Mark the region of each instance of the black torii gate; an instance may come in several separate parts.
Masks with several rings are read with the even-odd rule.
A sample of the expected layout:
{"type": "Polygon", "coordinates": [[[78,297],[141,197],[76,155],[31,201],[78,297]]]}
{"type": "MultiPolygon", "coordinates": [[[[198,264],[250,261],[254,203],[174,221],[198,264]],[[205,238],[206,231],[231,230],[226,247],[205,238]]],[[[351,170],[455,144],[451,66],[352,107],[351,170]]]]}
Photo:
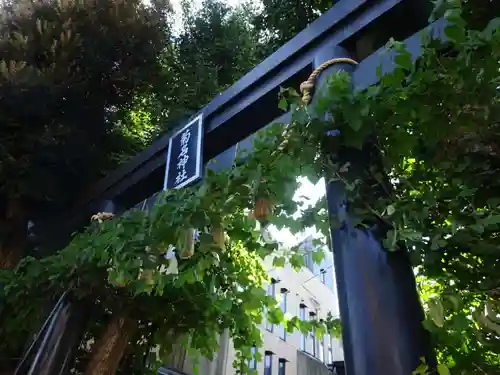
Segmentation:
{"type": "MultiPolygon", "coordinates": [[[[253,133],[274,121],[284,121],[289,114],[282,115],[278,107],[279,87],[298,87],[318,65],[333,58],[350,57],[360,62],[356,67],[341,64],[330,67],[323,76],[341,68],[352,75],[353,90],[362,90],[378,82],[376,69],[381,63],[383,73],[395,69],[391,54],[384,54],[384,44],[392,37],[405,41],[414,59],[420,55],[421,29],[429,28],[433,37],[444,40],[443,31],[445,21],[441,19],[429,25],[427,20],[431,10],[427,0],[340,0],[326,13],[198,112],[203,114],[205,126],[203,158],[206,164],[216,156],[219,167],[232,165],[237,143],[248,145],[253,133]]],[[[411,267],[404,253],[387,253],[372,233],[350,227],[348,217],[342,228],[331,230],[343,334],[346,374],[351,375],[409,375],[419,364],[423,356],[432,364],[433,358],[426,334],[421,324],[423,316],[411,267]]],[[[99,211],[122,212],[155,195],[163,186],[165,161],[170,135],[166,134],[127,164],[96,184],[71,212],[57,222],[58,229],[52,243],[55,248],[66,244],[70,233],[83,227],[91,215],[99,211]],[[60,223],[65,223],[68,236],[62,236],[60,223]]],[[[327,188],[328,207],[331,213],[346,209],[341,185],[329,184],[327,188]]],[[[361,151],[356,158],[361,164],[364,156],[361,151]]],[[[72,343],[77,341],[72,335],[72,343]]]]}

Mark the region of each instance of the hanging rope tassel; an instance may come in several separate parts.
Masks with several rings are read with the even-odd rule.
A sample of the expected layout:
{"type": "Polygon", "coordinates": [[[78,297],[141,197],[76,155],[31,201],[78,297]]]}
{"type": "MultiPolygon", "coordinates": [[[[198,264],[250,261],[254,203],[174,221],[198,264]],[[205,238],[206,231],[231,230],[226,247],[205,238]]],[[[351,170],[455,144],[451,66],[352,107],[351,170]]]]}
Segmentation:
{"type": "Polygon", "coordinates": [[[312,95],[317,77],[326,69],[334,64],[345,63],[354,65],[358,65],[358,62],[350,58],[335,58],[327,61],[323,63],[314,70],[306,81],[302,82],[300,86],[300,90],[302,94],[302,100],[307,106],[312,99],[312,95]]]}

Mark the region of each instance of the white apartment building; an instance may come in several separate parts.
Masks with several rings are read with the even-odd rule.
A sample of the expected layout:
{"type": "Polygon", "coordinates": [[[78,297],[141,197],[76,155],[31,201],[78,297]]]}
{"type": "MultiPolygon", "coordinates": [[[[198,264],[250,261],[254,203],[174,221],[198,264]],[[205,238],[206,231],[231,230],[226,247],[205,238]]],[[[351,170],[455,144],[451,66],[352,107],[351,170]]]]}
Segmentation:
{"type": "MultiPolygon", "coordinates": [[[[304,335],[299,332],[287,333],[282,325],[277,326],[264,321],[262,325],[263,345],[261,352],[262,361],[258,362],[254,359],[249,364],[252,368],[257,369],[259,375],[330,375],[334,374],[343,375],[343,350],[341,340],[327,335],[320,339],[314,336],[314,332],[304,335]],[[334,364],[338,366],[336,370],[332,371],[334,364]]],[[[329,312],[335,317],[339,317],[338,301],[334,276],[333,257],[330,251],[326,251],[325,258],[320,265],[313,263],[311,253],[314,249],[311,236],[301,242],[301,247],[305,252],[305,261],[306,267],[299,272],[295,272],[289,265],[276,269],[272,267],[272,258],[265,262],[267,268],[272,279],[271,283],[266,286],[268,294],[279,299],[283,313],[303,319],[318,319],[325,318],[329,312]]],[[[220,349],[213,361],[201,360],[199,367],[199,375],[236,375],[232,365],[235,358],[235,351],[227,334],[220,337],[220,349]]],[[[178,355],[170,367],[161,370],[160,374],[170,375],[185,374],[192,375],[192,369],[189,359],[178,355]]]]}

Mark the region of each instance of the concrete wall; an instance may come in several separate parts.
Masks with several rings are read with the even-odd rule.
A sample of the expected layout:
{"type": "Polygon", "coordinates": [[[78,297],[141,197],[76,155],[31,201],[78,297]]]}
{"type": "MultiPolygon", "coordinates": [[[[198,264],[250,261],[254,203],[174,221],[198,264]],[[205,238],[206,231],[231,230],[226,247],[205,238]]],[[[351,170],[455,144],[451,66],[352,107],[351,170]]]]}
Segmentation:
{"type": "MultiPolygon", "coordinates": [[[[220,348],[218,352],[214,354],[214,359],[210,360],[204,357],[200,357],[198,360],[198,375],[224,375],[226,370],[230,345],[231,344],[228,331],[219,337],[220,348]]],[[[194,359],[188,355],[183,345],[178,344],[174,344],[170,355],[166,363],[164,364],[167,368],[174,369],[186,374],[194,374],[194,359]]]]}
{"type": "Polygon", "coordinates": [[[297,375],[333,375],[326,366],[326,365],[318,361],[314,358],[305,353],[298,351],[297,356],[297,375]]]}

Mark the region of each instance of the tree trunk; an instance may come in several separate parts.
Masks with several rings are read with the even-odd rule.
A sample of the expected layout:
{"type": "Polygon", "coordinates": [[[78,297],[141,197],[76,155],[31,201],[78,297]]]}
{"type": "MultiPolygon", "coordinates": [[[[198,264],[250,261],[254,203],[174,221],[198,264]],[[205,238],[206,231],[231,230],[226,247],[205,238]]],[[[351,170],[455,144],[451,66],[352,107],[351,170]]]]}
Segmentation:
{"type": "Polygon", "coordinates": [[[13,268],[17,265],[23,254],[25,248],[27,236],[27,225],[28,221],[25,209],[20,199],[16,198],[12,198],[7,201],[5,213],[4,217],[0,217],[0,269],[9,269],[13,268]]]}
{"type": "Polygon", "coordinates": [[[137,327],[137,322],[128,315],[124,314],[120,316],[113,317],[105,332],[103,337],[95,344],[92,352],[92,356],[86,370],[85,375],[115,375],[130,338],[134,333],[137,327]]]}

